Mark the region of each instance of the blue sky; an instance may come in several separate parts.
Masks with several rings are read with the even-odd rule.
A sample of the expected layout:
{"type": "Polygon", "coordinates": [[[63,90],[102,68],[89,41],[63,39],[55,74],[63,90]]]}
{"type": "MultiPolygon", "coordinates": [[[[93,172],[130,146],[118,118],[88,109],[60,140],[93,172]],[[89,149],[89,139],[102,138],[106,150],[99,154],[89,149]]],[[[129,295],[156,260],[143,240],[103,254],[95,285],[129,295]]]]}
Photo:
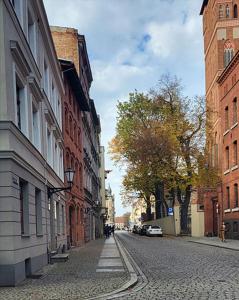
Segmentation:
{"type": "Polygon", "coordinates": [[[118,100],[126,100],[130,91],[136,90],[145,92],[156,85],[161,74],[168,72],[182,79],[182,83],[185,88],[185,95],[192,96],[205,94],[204,79],[203,40],[201,15],[199,16],[202,0],[64,0],[44,0],[44,2],[50,25],[56,25],[77,28],[80,34],[85,35],[93,76],[93,81],[90,94],[95,101],[97,110],[101,117],[101,124],[102,128],[101,143],[106,147],[106,169],[112,169],[107,181],[111,186],[116,199],[116,214],[120,215],[129,209],[122,208],[119,194],[121,185],[122,171],[113,165],[107,152],[108,143],[115,134],[116,114],[116,105],[118,100]]]}

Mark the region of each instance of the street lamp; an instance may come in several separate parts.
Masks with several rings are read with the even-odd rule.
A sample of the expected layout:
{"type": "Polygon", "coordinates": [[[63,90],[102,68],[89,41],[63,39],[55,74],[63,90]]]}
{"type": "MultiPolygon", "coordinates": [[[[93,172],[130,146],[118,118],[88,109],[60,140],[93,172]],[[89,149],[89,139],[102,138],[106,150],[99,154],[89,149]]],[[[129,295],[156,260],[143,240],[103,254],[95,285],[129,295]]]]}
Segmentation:
{"type": "Polygon", "coordinates": [[[70,190],[73,184],[73,180],[75,171],[69,168],[63,173],[65,174],[68,185],[68,187],[64,187],[54,188],[48,187],[48,197],[49,199],[52,195],[53,194],[60,191],[66,190],[70,190]]]}

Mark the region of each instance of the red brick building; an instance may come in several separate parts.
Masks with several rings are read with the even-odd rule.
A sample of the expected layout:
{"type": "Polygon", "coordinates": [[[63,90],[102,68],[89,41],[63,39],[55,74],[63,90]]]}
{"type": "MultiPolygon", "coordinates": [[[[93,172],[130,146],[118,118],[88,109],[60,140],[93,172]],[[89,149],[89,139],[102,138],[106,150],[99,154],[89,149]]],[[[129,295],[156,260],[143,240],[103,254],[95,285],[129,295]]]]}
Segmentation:
{"type": "Polygon", "coordinates": [[[82,111],[89,110],[87,102],[83,96],[84,95],[82,87],[74,64],[70,61],[64,60],[60,60],[61,66],[63,72],[64,78],[65,96],[63,104],[63,132],[65,149],[64,154],[64,162],[65,168],[71,168],[75,171],[74,182],[71,191],[67,193],[66,212],[67,236],[68,240],[68,244],[75,246],[81,245],[84,241],[84,201],[83,178],[83,151],[82,128],[82,119],[81,117],[82,111]]]}
{"type": "MultiPolygon", "coordinates": [[[[75,162],[81,166],[81,172],[83,179],[80,190],[80,195],[84,197],[81,201],[84,214],[84,241],[86,242],[99,237],[102,226],[102,220],[100,216],[101,197],[100,196],[100,135],[100,119],[98,115],[93,101],[90,97],[90,87],[93,80],[86,44],[85,37],[79,34],[77,28],[55,27],[50,27],[58,58],[63,59],[65,63],[68,62],[74,64],[78,77],[78,83],[82,88],[79,97],[84,103],[85,106],[80,106],[81,111],[78,115],[77,109],[74,106],[74,102],[69,98],[73,105],[68,105],[69,114],[69,132],[71,139],[69,139],[72,148],[69,147],[69,160],[76,155],[75,142],[78,138],[74,129],[76,126],[77,132],[80,129],[82,144],[78,153],[81,157],[75,162]]],[[[78,218],[74,217],[69,219],[69,227],[74,228],[78,218]]],[[[77,235],[76,231],[72,228],[71,236],[77,235]]],[[[63,74],[71,74],[66,69],[63,74]]],[[[70,211],[70,215],[75,215],[75,213],[70,211]]],[[[76,87],[72,90],[76,93],[76,87]]],[[[73,207],[73,202],[71,202],[73,207]]]]}
{"type": "Polygon", "coordinates": [[[239,91],[237,81],[239,77],[238,69],[236,64],[237,58],[236,54],[239,49],[239,26],[238,9],[239,1],[227,0],[204,0],[202,6],[200,14],[203,15],[203,26],[204,42],[206,85],[206,97],[207,107],[211,110],[210,119],[212,127],[209,140],[210,156],[209,162],[212,166],[217,168],[220,180],[216,189],[207,191],[204,195],[205,223],[205,235],[217,235],[222,221],[226,221],[228,230],[227,233],[228,237],[239,238],[238,227],[239,216],[237,211],[238,203],[238,196],[237,187],[238,181],[237,160],[238,150],[237,145],[239,137],[237,126],[238,111],[237,100],[237,92],[239,91]]]}

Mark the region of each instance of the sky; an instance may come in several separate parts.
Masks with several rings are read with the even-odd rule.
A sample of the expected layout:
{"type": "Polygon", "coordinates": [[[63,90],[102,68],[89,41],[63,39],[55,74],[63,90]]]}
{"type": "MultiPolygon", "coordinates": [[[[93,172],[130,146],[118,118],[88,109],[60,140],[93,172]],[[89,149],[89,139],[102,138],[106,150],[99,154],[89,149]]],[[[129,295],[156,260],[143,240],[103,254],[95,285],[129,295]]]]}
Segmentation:
{"type": "Polygon", "coordinates": [[[117,111],[116,106],[118,101],[128,100],[128,94],[136,89],[140,92],[147,92],[150,88],[154,87],[162,74],[169,73],[176,76],[182,80],[185,96],[205,95],[202,18],[199,14],[203,0],[63,0],[43,0],[50,25],[78,28],[79,33],[85,35],[93,78],[93,82],[91,87],[90,96],[95,102],[96,107],[101,119],[101,144],[106,148],[106,169],[112,170],[107,179],[106,186],[110,185],[115,196],[116,208],[116,215],[120,216],[131,208],[123,208],[121,204],[120,191],[123,172],[111,161],[108,152],[108,143],[115,136],[115,131],[117,111]]]}

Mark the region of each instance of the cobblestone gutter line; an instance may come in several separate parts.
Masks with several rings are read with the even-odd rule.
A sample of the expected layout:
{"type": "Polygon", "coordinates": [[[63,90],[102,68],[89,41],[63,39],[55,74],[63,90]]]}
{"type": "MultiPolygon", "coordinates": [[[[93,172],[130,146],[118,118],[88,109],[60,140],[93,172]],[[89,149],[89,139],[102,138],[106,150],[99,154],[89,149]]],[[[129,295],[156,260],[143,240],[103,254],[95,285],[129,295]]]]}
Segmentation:
{"type": "Polygon", "coordinates": [[[138,276],[133,266],[130,261],[132,259],[127,251],[119,241],[119,240],[115,234],[115,240],[121,256],[127,269],[129,273],[130,277],[129,281],[127,282],[121,287],[112,292],[101,295],[100,296],[87,299],[88,300],[98,299],[99,300],[113,299],[118,297],[122,297],[125,294],[129,294],[129,292],[123,293],[126,291],[128,291],[138,283],[138,276]]]}

